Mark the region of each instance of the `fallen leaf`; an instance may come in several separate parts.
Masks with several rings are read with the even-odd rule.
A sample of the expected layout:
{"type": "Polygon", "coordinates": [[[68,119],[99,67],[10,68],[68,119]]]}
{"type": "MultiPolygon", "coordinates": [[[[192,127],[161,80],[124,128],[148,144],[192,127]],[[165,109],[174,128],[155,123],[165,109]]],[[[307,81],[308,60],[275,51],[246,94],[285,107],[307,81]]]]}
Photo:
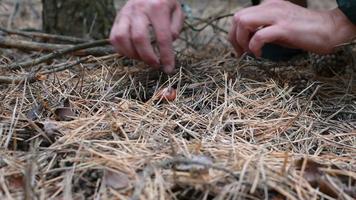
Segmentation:
{"type": "Polygon", "coordinates": [[[59,107],[54,110],[54,112],[56,120],[61,121],[70,121],[74,119],[75,115],[75,114],[71,107],[70,102],[68,98],[66,98],[63,102],[63,107],[59,107]]]}
{"type": "Polygon", "coordinates": [[[12,175],[8,177],[7,176],[8,185],[10,190],[15,191],[22,189],[23,189],[24,185],[24,178],[22,174],[14,174],[16,175],[12,175]]]}
{"type": "Polygon", "coordinates": [[[42,74],[37,74],[35,78],[36,80],[41,81],[47,80],[47,76],[42,74]]]}
{"type": "Polygon", "coordinates": [[[296,165],[297,169],[302,170],[305,161],[305,167],[303,173],[303,177],[311,186],[315,188],[319,188],[320,191],[336,199],[339,195],[337,189],[326,179],[326,175],[325,172],[321,171],[321,168],[324,166],[312,160],[308,159],[306,160],[302,159],[298,161],[297,161],[296,165]]]}
{"type": "Polygon", "coordinates": [[[70,108],[64,107],[58,107],[60,108],[56,108],[54,112],[55,114],[56,120],[61,121],[69,121],[73,120],[74,116],[75,118],[75,114],[70,108]]]}
{"type": "Polygon", "coordinates": [[[128,175],[125,174],[121,172],[117,171],[114,172],[109,170],[106,170],[104,174],[104,179],[107,187],[110,187],[114,189],[121,189],[125,188],[129,186],[129,179],[128,175]]]}
{"type": "Polygon", "coordinates": [[[322,165],[314,161],[307,159],[309,160],[300,159],[302,160],[298,160],[296,164],[298,170],[301,170],[305,161],[306,163],[305,168],[303,174],[304,179],[309,182],[309,184],[313,187],[317,187],[319,184],[320,179],[323,174],[321,170],[318,168],[322,167],[322,165]]]}
{"type": "Polygon", "coordinates": [[[63,103],[63,107],[65,107],[70,108],[71,106],[69,98],[65,98],[67,99],[64,99],[63,103]]]}

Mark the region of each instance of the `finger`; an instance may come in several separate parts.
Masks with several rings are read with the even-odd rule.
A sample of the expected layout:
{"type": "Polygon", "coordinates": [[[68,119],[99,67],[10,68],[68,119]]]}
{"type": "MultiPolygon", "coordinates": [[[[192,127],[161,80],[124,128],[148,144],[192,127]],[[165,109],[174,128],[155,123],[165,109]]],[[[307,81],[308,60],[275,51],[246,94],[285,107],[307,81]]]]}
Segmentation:
{"type": "Polygon", "coordinates": [[[233,24],[231,30],[230,30],[228,38],[233,47],[238,55],[238,57],[242,55],[243,54],[243,50],[238,44],[236,38],[236,33],[237,25],[233,20],[233,24]]]}
{"type": "Polygon", "coordinates": [[[243,50],[244,52],[248,52],[249,50],[249,41],[251,37],[251,34],[247,27],[244,23],[245,22],[239,21],[237,25],[236,34],[236,40],[238,44],[243,50]]]}
{"type": "Polygon", "coordinates": [[[111,43],[119,53],[126,56],[130,58],[138,58],[138,55],[131,41],[130,36],[130,18],[122,15],[115,23],[111,31],[110,37],[110,41],[111,43]]]}
{"type": "Polygon", "coordinates": [[[185,17],[183,12],[178,2],[177,4],[174,11],[173,11],[171,19],[171,30],[173,38],[173,40],[176,40],[178,38],[184,23],[184,17],[185,17]]]}
{"type": "Polygon", "coordinates": [[[131,36],[132,42],[137,53],[138,53],[139,59],[143,61],[151,66],[155,68],[159,68],[159,60],[151,44],[150,36],[148,26],[149,28],[149,21],[147,17],[143,14],[138,13],[131,18],[132,23],[131,28],[131,36]]]}
{"type": "Polygon", "coordinates": [[[262,53],[262,47],[267,43],[282,42],[287,42],[287,37],[286,33],[283,29],[278,26],[270,26],[261,29],[255,33],[251,39],[249,44],[249,48],[251,51],[256,57],[260,57],[262,53]]]}
{"type": "Polygon", "coordinates": [[[250,30],[254,30],[264,26],[268,26],[274,24],[278,21],[278,18],[275,13],[272,12],[264,7],[260,6],[255,6],[257,7],[251,7],[240,11],[234,15],[234,22],[238,25],[242,24],[241,25],[245,28],[250,30]]]}
{"type": "Polygon", "coordinates": [[[175,59],[172,45],[173,41],[172,34],[168,31],[169,32],[166,31],[170,29],[170,16],[169,9],[165,7],[163,9],[162,7],[160,12],[151,12],[150,16],[156,37],[158,46],[159,47],[160,57],[161,64],[163,65],[163,71],[168,74],[173,72],[174,71],[175,63],[175,59]]]}

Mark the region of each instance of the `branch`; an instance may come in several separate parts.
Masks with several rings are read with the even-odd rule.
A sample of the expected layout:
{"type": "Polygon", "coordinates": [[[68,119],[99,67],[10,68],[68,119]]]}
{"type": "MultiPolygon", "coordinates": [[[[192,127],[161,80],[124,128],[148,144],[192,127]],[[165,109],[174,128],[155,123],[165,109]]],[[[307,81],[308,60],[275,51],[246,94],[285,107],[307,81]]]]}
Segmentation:
{"type": "Polygon", "coordinates": [[[141,195],[144,188],[145,182],[146,177],[151,177],[154,172],[155,167],[164,169],[171,165],[178,164],[199,165],[204,167],[208,169],[212,169],[216,170],[221,171],[238,180],[240,179],[240,176],[232,171],[226,168],[214,165],[215,164],[208,164],[203,162],[190,160],[191,159],[181,158],[174,158],[172,159],[164,160],[160,162],[153,165],[147,165],[143,172],[143,177],[136,183],[134,191],[130,199],[131,200],[139,200],[141,195]]]}
{"type": "Polygon", "coordinates": [[[0,31],[1,31],[10,35],[19,35],[24,37],[33,38],[40,38],[44,39],[60,41],[64,42],[75,43],[84,43],[89,41],[87,40],[75,37],[70,36],[66,36],[51,34],[44,33],[38,32],[27,31],[11,30],[0,27],[0,31]]]}
{"type": "Polygon", "coordinates": [[[231,13],[228,14],[222,15],[221,16],[217,16],[213,18],[210,17],[206,19],[196,18],[194,19],[198,20],[198,22],[193,24],[190,24],[186,21],[183,23],[187,25],[188,26],[183,28],[182,32],[188,29],[188,28],[196,32],[198,32],[202,31],[209,26],[211,26],[216,29],[217,29],[222,32],[227,33],[227,31],[213,24],[216,21],[218,21],[222,19],[231,17],[234,15],[231,13]],[[202,24],[206,24],[205,25],[199,28],[195,28],[200,25],[202,24]]]}
{"type": "MultiPolygon", "coordinates": [[[[17,40],[6,37],[1,37],[0,35],[0,47],[7,48],[13,48],[22,50],[37,51],[42,51],[51,52],[62,49],[67,48],[73,47],[75,45],[53,44],[44,43],[28,41],[21,40],[17,40]]],[[[85,56],[89,55],[100,56],[114,53],[115,51],[113,47],[97,47],[95,48],[85,49],[77,51],[71,53],[72,55],[81,56],[85,56]]]]}
{"type": "Polygon", "coordinates": [[[67,63],[63,64],[63,63],[53,66],[48,66],[44,68],[43,67],[41,72],[39,72],[26,74],[22,76],[0,76],[0,84],[17,84],[25,82],[26,79],[28,81],[26,82],[34,83],[34,82],[43,80],[43,76],[53,73],[54,73],[66,70],[82,63],[93,60],[94,61],[110,59],[114,57],[122,57],[117,54],[114,54],[110,55],[104,56],[98,59],[99,58],[93,58],[92,56],[88,56],[83,58],[78,59],[78,60],[71,63],[67,63]]]}
{"type": "Polygon", "coordinates": [[[102,39],[104,40],[99,40],[91,42],[81,44],[69,47],[63,49],[59,49],[59,50],[54,52],[47,55],[42,56],[38,58],[27,61],[26,61],[19,63],[15,63],[7,65],[0,66],[0,69],[10,69],[15,70],[13,69],[28,68],[34,66],[41,63],[46,62],[55,58],[74,52],[85,49],[88,49],[94,47],[102,46],[110,44],[108,39],[102,39]]]}
{"type": "Polygon", "coordinates": [[[50,51],[57,50],[70,47],[73,45],[52,44],[50,44],[35,42],[13,39],[6,37],[1,37],[0,35],[0,47],[7,48],[14,48],[23,50],[38,51],[50,51]]]}
{"type": "Polygon", "coordinates": [[[32,74],[33,75],[28,75],[24,77],[22,76],[0,76],[0,84],[16,84],[23,83],[27,78],[27,81],[32,83],[33,82],[37,80],[36,75],[32,74]]]}

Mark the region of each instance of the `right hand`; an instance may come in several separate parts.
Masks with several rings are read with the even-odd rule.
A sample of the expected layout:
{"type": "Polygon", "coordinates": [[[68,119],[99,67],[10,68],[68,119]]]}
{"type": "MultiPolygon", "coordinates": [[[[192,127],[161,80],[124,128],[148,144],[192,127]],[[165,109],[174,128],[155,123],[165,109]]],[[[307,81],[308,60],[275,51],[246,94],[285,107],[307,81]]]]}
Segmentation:
{"type": "Polygon", "coordinates": [[[130,58],[141,60],[153,67],[159,69],[162,64],[164,73],[173,73],[175,66],[175,58],[173,48],[173,41],[178,37],[183,25],[184,17],[180,4],[177,0],[129,0],[118,14],[113,25],[110,36],[110,41],[119,53],[130,58]],[[159,50],[159,55],[156,54],[151,42],[149,27],[152,25],[159,50]]]}
{"type": "Polygon", "coordinates": [[[336,46],[349,41],[356,36],[356,26],[350,22],[342,12],[338,8],[328,11],[313,11],[291,3],[287,1],[277,0],[265,0],[259,5],[243,9],[235,14],[233,22],[233,26],[229,34],[229,39],[238,54],[241,55],[246,52],[252,52],[256,57],[260,57],[262,53],[262,47],[269,42],[291,48],[300,49],[320,54],[327,54],[332,52],[336,46]]]}

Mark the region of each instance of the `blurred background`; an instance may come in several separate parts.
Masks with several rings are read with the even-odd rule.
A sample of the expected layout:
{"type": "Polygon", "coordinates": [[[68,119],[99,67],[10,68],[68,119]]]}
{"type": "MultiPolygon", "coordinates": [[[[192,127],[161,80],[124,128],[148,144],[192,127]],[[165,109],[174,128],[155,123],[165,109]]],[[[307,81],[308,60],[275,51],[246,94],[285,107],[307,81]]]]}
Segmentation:
{"type": "MultiPolygon", "coordinates": [[[[0,23],[1,27],[6,27],[9,29],[13,28],[22,29],[29,29],[42,30],[42,24],[43,6],[48,10],[46,18],[54,17],[53,14],[56,13],[53,9],[57,8],[66,10],[65,12],[71,12],[72,16],[89,15],[97,19],[92,19],[92,21],[98,20],[99,16],[92,11],[89,6],[84,7],[86,4],[95,1],[78,1],[72,0],[68,1],[50,0],[2,0],[0,3],[0,23]],[[85,14],[84,9],[90,10],[89,14],[85,14]],[[78,4],[78,6],[67,6],[73,4],[78,4]]],[[[216,15],[226,13],[230,13],[242,8],[251,5],[249,0],[187,0],[181,2],[187,5],[186,11],[191,11],[191,17],[203,17],[209,15],[216,15]]],[[[337,5],[334,0],[314,0],[308,2],[311,8],[320,10],[333,8],[337,5]]],[[[104,6],[110,7],[111,4],[115,6],[114,11],[119,9],[127,2],[123,0],[107,0],[98,2],[96,6],[101,6],[98,4],[105,4],[104,6]]],[[[106,9],[102,15],[111,18],[115,18],[112,10],[106,9]]],[[[100,26],[99,23],[93,25],[92,22],[86,22],[89,30],[91,26],[100,26]]],[[[63,12],[59,12],[57,17],[69,17],[63,12]]],[[[67,26],[70,24],[65,24],[62,26],[67,26]]],[[[110,28],[106,27],[104,28],[108,29],[110,28]]]]}

